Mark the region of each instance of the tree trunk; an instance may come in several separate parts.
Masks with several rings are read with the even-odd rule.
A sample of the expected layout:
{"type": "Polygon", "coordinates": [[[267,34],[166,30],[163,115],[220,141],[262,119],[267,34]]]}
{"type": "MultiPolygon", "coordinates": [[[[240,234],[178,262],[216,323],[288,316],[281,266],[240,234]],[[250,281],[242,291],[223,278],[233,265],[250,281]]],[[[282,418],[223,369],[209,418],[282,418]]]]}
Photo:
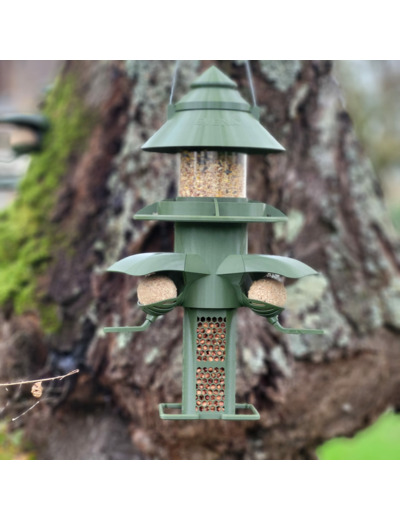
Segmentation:
{"type": "MultiPolygon", "coordinates": [[[[0,299],[2,303],[0,362],[1,381],[60,375],[79,367],[80,374],[44,385],[44,398],[34,409],[17,420],[37,449],[37,457],[55,459],[304,459],[315,458],[315,448],[331,437],[353,434],[371,423],[388,407],[400,407],[400,316],[399,241],[386,215],[379,183],[355,136],[328,61],[252,61],[253,80],[262,123],[287,151],[282,156],[250,157],[247,197],[273,205],[290,217],[287,224],[250,224],[249,229],[249,253],[286,255],[311,265],[320,275],[287,284],[288,302],[282,317],[283,325],[325,328],[325,336],[299,336],[278,334],[264,319],[243,308],[238,311],[237,402],[252,402],[260,412],[260,421],[161,421],[157,403],[181,401],[182,308],[177,308],[147,330],[133,335],[103,334],[103,326],[141,324],[145,315],[136,305],[137,278],[105,271],[116,260],[141,252],[173,251],[173,224],[133,221],[132,216],[146,204],[177,196],[174,156],[140,151],[141,145],[164,123],[175,63],[170,61],[106,62],[67,62],[43,109],[52,124],[43,152],[33,159],[14,206],[0,217],[2,284],[0,299]]],[[[191,82],[213,61],[180,62],[174,99],[186,93],[191,82]]],[[[250,98],[243,62],[220,61],[215,64],[237,82],[243,95],[250,98]]],[[[7,410],[15,415],[33,403],[28,395],[17,393],[7,410]]]]}

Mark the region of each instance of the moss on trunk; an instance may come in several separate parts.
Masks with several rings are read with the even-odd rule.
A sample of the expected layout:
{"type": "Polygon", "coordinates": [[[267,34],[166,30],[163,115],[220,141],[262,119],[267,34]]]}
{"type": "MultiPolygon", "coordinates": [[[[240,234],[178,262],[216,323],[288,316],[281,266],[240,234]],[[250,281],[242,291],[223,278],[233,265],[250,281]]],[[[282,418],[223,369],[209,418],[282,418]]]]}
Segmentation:
{"type": "Polygon", "coordinates": [[[0,214],[0,304],[11,309],[17,314],[33,310],[40,315],[43,331],[54,332],[59,326],[56,306],[41,299],[38,293],[38,282],[52,260],[52,250],[59,248],[60,243],[68,243],[68,238],[51,218],[52,210],[56,206],[58,191],[63,178],[69,167],[73,167],[73,158],[79,155],[84,149],[86,140],[92,128],[94,118],[84,106],[78,93],[76,80],[70,75],[57,82],[48,95],[42,112],[50,120],[50,129],[44,140],[43,150],[33,158],[25,177],[19,187],[17,196],[14,202],[0,214]]]}

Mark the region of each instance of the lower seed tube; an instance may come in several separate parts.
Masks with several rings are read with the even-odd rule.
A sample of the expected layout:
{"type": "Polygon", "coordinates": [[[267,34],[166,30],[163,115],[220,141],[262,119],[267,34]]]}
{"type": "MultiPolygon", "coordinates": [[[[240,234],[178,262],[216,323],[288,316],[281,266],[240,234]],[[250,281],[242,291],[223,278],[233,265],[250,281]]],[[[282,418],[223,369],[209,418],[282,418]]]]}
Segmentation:
{"type": "Polygon", "coordinates": [[[211,225],[203,223],[176,223],[175,228],[175,251],[197,254],[203,258],[209,269],[210,275],[198,279],[186,278],[189,283],[185,293],[183,333],[183,351],[182,416],[196,416],[200,419],[220,419],[227,415],[231,417],[235,415],[236,357],[236,310],[238,303],[232,287],[226,280],[216,275],[218,267],[228,254],[245,254],[247,250],[247,224],[211,225]]]}
{"type": "Polygon", "coordinates": [[[184,370],[183,374],[182,411],[184,415],[195,414],[204,419],[219,419],[224,414],[235,414],[236,332],[236,310],[200,309],[186,309],[184,318],[183,351],[184,370]]]}

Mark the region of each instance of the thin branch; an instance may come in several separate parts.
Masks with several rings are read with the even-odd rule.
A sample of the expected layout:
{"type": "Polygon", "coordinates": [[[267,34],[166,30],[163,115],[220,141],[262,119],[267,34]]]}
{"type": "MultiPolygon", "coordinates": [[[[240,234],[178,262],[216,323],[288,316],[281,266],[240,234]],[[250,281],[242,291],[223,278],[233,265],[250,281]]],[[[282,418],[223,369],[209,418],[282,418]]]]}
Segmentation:
{"type": "Polygon", "coordinates": [[[32,384],[38,382],[50,381],[57,380],[61,380],[65,378],[66,377],[70,376],[79,372],[79,368],[61,376],[56,376],[56,377],[40,379],[10,383],[0,383],[0,387],[6,387],[16,385],[28,384],[32,384]]]}
{"type": "Polygon", "coordinates": [[[17,420],[33,409],[35,407],[41,402],[41,399],[35,403],[30,407],[18,416],[11,419],[12,421],[16,421],[17,420]]]}

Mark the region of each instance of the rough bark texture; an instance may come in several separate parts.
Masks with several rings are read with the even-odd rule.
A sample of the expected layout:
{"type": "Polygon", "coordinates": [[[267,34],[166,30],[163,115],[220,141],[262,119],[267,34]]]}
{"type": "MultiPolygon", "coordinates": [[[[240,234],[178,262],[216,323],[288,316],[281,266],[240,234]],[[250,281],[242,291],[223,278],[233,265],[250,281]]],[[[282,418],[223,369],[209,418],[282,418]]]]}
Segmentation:
{"type": "MultiPolygon", "coordinates": [[[[145,316],[136,306],[136,278],[104,272],[114,261],[137,252],[172,251],[173,226],[165,223],[132,221],[132,215],[146,204],[177,195],[174,157],[142,152],[139,146],[164,123],[175,62],[156,61],[148,62],[71,62],[65,66],[59,82],[74,80],[74,96],[80,99],[90,125],[83,147],[67,150],[63,172],[46,217],[52,224],[52,245],[40,268],[29,266],[37,283],[34,302],[17,310],[12,293],[3,306],[0,359],[2,381],[35,375],[57,375],[79,366],[80,374],[48,387],[47,399],[23,417],[26,434],[36,447],[38,458],[67,459],[140,458],[151,459],[315,459],[315,448],[330,437],[352,434],[371,423],[389,406],[400,407],[400,318],[399,243],[386,214],[379,183],[354,134],[331,71],[331,62],[252,61],[254,81],[262,122],[288,151],[282,156],[250,158],[248,197],[272,204],[287,214],[290,222],[281,225],[253,224],[249,226],[249,252],[278,254],[300,259],[322,274],[287,285],[289,300],[282,322],[287,326],[324,327],[326,336],[290,336],[277,333],[261,318],[245,308],[239,311],[237,402],[253,402],[262,415],[258,422],[190,421],[160,421],[157,403],[181,401],[182,309],[177,308],[145,332],[134,335],[103,335],[103,326],[140,324],[145,316]]],[[[181,62],[176,89],[176,99],[186,92],[191,81],[212,62],[181,62]]],[[[238,83],[245,96],[248,89],[243,62],[215,62],[238,83]]],[[[54,146],[50,133],[47,146],[54,146]]],[[[37,241],[40,231],[30,239],[37,241]]]]}

